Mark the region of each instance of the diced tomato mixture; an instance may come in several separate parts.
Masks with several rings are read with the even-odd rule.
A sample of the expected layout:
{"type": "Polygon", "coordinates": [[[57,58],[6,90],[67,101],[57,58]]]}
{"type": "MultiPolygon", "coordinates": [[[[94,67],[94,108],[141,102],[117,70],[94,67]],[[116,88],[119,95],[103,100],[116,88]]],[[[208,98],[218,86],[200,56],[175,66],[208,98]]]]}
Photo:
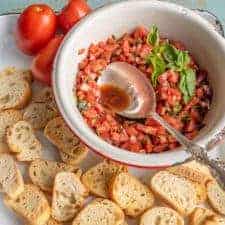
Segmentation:
{"type": "MultiPolygon", "coordinates": [[[[76,83],[76,93],[78,100],[78,106],[84,119],[91,128],[102,138],[106,141],[114,145],[128,150],[133,152],[150,153],[156,153],[173,149],[179,145],[175,138],[170,135],[164,128],[151,118],[139,120],[129,120],[104,109],[98,101],[100,93],[97,84],[97,80],[103,70],[109,63],[117,61],[123,61],[131,64],[135,66],[140,70],[148,77],[150,82],[152,71],[152,67],[146,64],[146,56],[151,52],[152,48],[146,41],[148,30],[143,27],[138,27],[130,34],[124,34],[121,38],[117,39],[113,36],[104,41],[90,45],[86,58],[80,63],[76,83]]],[[[199,69],[193,59],[191,61],[191,67],[195,68],[197,75],[197,80],[196,93],[186,105],[182,98],[182,94],[179,89],[179,81],[180,77],[178,73],[171,70],[165,72],[158,77],[158,84],[155,90],[157,98],[157,111],[163,118],[187,137],[192,139],[197,135],[199,130],[204,126],[203,120],[209,109],[210,103],[212,96],[212,92],[207,79],[207,72],[199,69]]],[[[176,48],[183,50],[186,47],[180,42],[171,41],[176,48]]],[[[79,54],[85,51],[82,49],[79,54]]]]}

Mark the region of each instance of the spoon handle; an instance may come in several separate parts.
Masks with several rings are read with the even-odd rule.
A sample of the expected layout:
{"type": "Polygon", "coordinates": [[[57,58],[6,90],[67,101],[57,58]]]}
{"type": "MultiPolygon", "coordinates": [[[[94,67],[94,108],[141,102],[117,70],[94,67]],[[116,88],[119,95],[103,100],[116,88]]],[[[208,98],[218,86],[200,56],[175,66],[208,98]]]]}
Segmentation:
{"type": "Polygon", "coordinates": [[[160,116],[155,112],[151,113],[150,116],[158,122],[164,127],[168,130],[168,132],[172,134],[185,148],[186,152],[190,153],[193,159],[199,161],[199,162],[207,165],[210,169],[220,185],[225,191],[225,162],[218,160],[210,159],[207,152],[206,148],[204,148],[196,144],[190,140],[188,139],[182,134],[174,128],[160,116]]]}
{"type": "Polygon", "coordinates": [[[167,122],[158,114],[156,112],[152,112],[150,115],[151,117],[159,123],[165,128],[176,138],[179,143],[188,148],[192,146],[193,145],[192,141],[191,141],[178,131],[167,122]]]}

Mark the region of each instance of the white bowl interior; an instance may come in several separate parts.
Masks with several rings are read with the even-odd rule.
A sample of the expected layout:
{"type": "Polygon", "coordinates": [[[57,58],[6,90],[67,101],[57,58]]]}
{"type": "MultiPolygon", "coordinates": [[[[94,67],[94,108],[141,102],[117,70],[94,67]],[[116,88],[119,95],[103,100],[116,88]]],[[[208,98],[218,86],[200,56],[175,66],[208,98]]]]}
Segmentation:
{"type": "Polygon", "coordinates": [[[141,25],[148,27],[154,24],[158,26],[161,34],[171,39],[182,41],[187,47],[200,65],[200,67],[205,69],[209,72],[209,76],[214,92],[213,102],[211,110],[206,119],[207,126],[202,130],[196,140],[200,144],[205,145],[215,133],[222,129],[225,123],[225,99],[224,94],[225,72],[225,45],[224,41],[213,29],[207,22],[191,11],[173,4],[163,2],[143,0],[137,1],[128,1],[110,5],[102,8],[91,14],[83,20],[75,27],[71,31],[66,37],[56,58],[54,69],[54,76],[53,81],[56,98],[57,103],[64,118],[73,131],[87,144],[98,152],[115,160],[134,165],[147,167],[152,166],[158,167],[168,165],[185,160],[188,156],[182,149],[174,151],[170,151],[157,154],[138,154],[129,152],[118,148],[107,143],[98,137],[84,122],[76,106],[76,100],[73,93],[78,64],[84,56],[78,56],[79,49],[86,48],[92,43],[107,39],[110,35],[114,34],[118,37],[124,33],[132,31],[136,26],[141,25]]]}

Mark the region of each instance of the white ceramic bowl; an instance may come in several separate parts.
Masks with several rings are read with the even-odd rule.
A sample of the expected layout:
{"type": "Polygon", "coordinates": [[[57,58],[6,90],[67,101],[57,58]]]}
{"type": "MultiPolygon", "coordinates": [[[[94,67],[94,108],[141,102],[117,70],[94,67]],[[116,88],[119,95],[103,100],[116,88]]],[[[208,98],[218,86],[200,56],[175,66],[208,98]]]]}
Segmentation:
{"type": "Polygon", "coordinates": [[[95,11],[85,18],[68,33],[63,42],[60,48],[55,61],[54,68],[53,83],[56,100],[63,117],[73,131],[92,149],[100,154],[117,161],[141,167],[159,167],[171,165],[178,162],[182,162],[189,156],[182,148],[157,154],[140,154],[134,153],[118,148],[107,143],[97,136],[87,125],[83,120],[76,106],[76,101],[73,90],[74,88],[78,64],[84,56],[78,56],[78,50],[82,48],[86,48],[92,43],[104,40],[112,34],[119,36],[126,32],[130,31],[140,24],[149,27],[154,24],[158,25],[161,34],[169,38],[182,41],[194,56],[199,64],[209,72],[209,76],[214,92],[212,107],[206,118],[206,122],[207,126],[202,130],[196,140],[197,144],[206,145],[215,135],[215,134],[222,130],[225,124],[225,40],[218,34],[214,30],[204,19],[190,10],[174,4],[156,1],[142,0],[131,0],[105,6],[95,11]]]}

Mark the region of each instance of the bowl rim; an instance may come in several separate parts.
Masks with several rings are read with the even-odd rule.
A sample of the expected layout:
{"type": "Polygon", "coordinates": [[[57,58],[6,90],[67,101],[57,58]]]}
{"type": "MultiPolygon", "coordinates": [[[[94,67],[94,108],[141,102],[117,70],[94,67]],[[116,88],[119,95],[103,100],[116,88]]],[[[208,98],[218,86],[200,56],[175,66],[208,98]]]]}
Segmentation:
{"type": "MultiPolygon", "coordinates": [[[[67,44],[67,40],[69,40],[73,34],[79,31],[79,27],[89,21],[94,17],[100,13],[113,7],[117,6],[121,6],[125,4],[131,4],[139,2],[145,3],[153,6],[157,4],[161,7],[164,7],[168,9],[176,11],[177,13],[181,11],[186,13],[186,16],[191,17],[192,21],[198,22],[202,26],[214,35],[217,41],[221,41],[222,37],[214,30],[211,24],[200,16],[194,12],[192,10],[176,4],[167,2],[163,2],[156,0],[148,1],[150,0],[123,0],[123,1],[112,3],[102,6],[95,10],[84,18],[79,21],[67,34],[62,43],[58,51],[54,61],[53,68],[53,77],[52,81],[54,94],[55,95],[56,103],[63,118],[71,130],[73,132],[93,151],[99,155],[124,164],[140,168],[145,168],[156,169],[168,167],[181,162],[182,161],[176,161],[173,165],[173,163],[154,165],[155,164],[147,165],[145,164],[127,161],[126,159],[116,157],[106,153],[102,150],[101,150],[96,146],[94,147],[88,143],[87,137],[84,137],[79,133],[77,128],[73,126],[72,122],[72,118],[68,118],[68,114],[66,113],[64,105],[59,94],[60,84],[58,77],[59,72],[57,66],[61,60],[61,57],[63,50],[67,44]]],[[[179,150],[170,151],[170,153],[178,151],[183,154],[182,162],[183,162],[189,159],[190,155],[185,152],[185,151],[181,149],[179,150]]],[[[121,151],[125,151],[129,154],[133,154],[140,155],[140,153],[136,153],[130,152],[122,149],[118,149],[121,151]]],[[[195,142],[201,145],[205,142],[201,140],[195,142]]],[[[216,150],[212,150],[212,154],[216,150]]],[[[108,144],[112,147],[113,145],[108,144]]],[[[152,155],[150,154],[144,154],[147,155],[152,155]]],[[[97,138],[101,139],[100,137],[97,138]]]]}

